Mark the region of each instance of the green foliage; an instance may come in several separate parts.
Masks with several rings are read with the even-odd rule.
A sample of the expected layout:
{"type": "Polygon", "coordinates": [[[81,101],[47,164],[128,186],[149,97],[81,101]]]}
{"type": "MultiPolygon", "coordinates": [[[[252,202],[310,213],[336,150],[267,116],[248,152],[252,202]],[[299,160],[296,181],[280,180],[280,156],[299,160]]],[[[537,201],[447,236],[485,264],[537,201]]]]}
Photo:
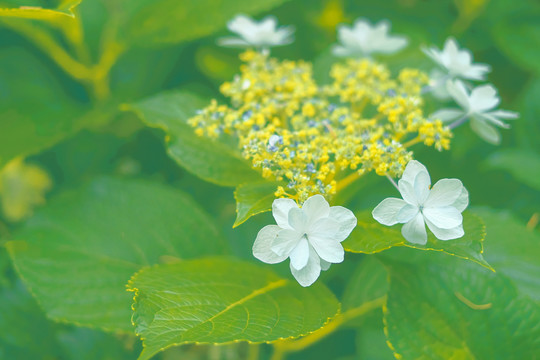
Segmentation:
{"type": "Polygon", "coordinates": [[[219,234],[208,217],[183,192],[150,182],[104,178],[93,181],[82,188],[65,193],[54,199],[12,236],[14,240],[7,245],[16,268],[49,317],[57,320],[110,330],[128,332],[132,330],[130,322],[130,295],[125,292],[125,286],[131,275],[142,267],[167,260],[164,256],[180,259],[190,258],[208,254],[221,254],[225,249],[219,234]]]}
{"type": "Polygon", "coordinates": [[[488,268],[492,267],[483,259],[483,243],[485,235],[485,227],[481,219],[477,216],[468,212],[464,213],[464,218],[463,222],[464,226],[465,234],[462,238],[450,241],[442,241],[435,238],[432,233],[428,231],[428,242],[425,246],[406,242],[401,233],[399,224],[392,227],[386,227],[381,225],[372,218],[371,211],[364,211],[356,215],[358,219],[358,225],[347,240],[344,241],[343,245],[346,251],[357,253],[374,254],[389,249],[396,246],[403,246],[421,250],[436,251],[441,251],[451,255],[470,260],[488,268]]]}
{"type": "Polygon", "coordinates": [[[115,5],[126,12],[122,15],[124,20],[122,36],[126,37],[126,41],[133,42],[143,46],[177,43],[202,37],[210,34],[223,28],[228,20],[238,13],[251,14],[267,10],[282,3],[287,0],[262,0],[255,2],[247,0],[191,0],[179,2],[172,0],[159,0],[150,2],[143,0],[115,0],[115,5]]]}
{"type": "Polygon", "coordinates": [[[62,353],[54,336],[54,333],[58,327],[55,324],[48,322],[31,296],[20,282],[19,282],[12,287],[8,286],[0,288],[0,307],[2,310],[0,314],[0,358],[5,359],[23,359],[42,358],[42,356],[57,357],[62,353]]]}
{"type": "Polygon", "coordinates": [[[388,284],[387,279],[388,275],[387,271],[380,261],[372,256],[370,256],[363,259],[359,265],[351,275],[347,287],[343,296],[343,306],[344,310],[349,310],[376,299],[385,296],[388,291],[388,284]]]}
{"type": "Polygon", "coordinates": [[[539,191],[540,191],[540,155],[529,151],[514,149],[507,149],[498,151],[490,156],[486,161],[487,165],[492,168],[503,170],[513,175],[519,181],[539,191]]]}
{"type": "Polygon", "coordinates": [[[482,269],[476,265],[448,258],[444,259],[439,258],[438,262],[405,265],[397,263],[390,264],[390,288],[384,314],[388,339],[397,355],[406,359],[428,359],[432,360],[453,358],[466,359],[533,359],[539,355],[540,343],[540,307],[519,294],[509,280],[503,276],[482,269]]]}
{"type": "Polygon", "coordinates": [[[62,85],[50,70],[46,68],[41,60],[31,53],[23,49],[0,49],[0,76],[3,80],[0,92],[0,118],[2,118],[2,131],[0,131],[0,166],[19,155],[30,155],[43,149],[74,133],[84,126],[101,122],[103,115],[97,112],[87,116],[82,115],[84,108],[68,95],[62,85]]]}
{"type": "Polygon", "coordinates": [[[135,104],[124,106],[124,109],[134,111],[149,126],[162,128],[167,133],[167,144],[169,154],[176,162],[187,170],[207,181],[224,186],[235,186],[242,183],[260,180],[260,175],[252,169],[249,163],[227,145],[194,135],[192,127],[185,123],[196,111],[204,106],[205,102],[198,97],[184,91],[179,91],[158,95],[135,104]]]}
{"type": "Polygon", "coordinates": [[[486,258],[498,273],[502,274],[511,279],[520,293],[528,296],[532,299],[540,303],[540,263],[538,260],[540,257],[540,234],[535,230],[531,228],[527,228],[524,221],[519,221],[516,217],[509,213],[504,211],[495,211],[488,209],[478,209],[474,211],[481,215],[486,223],[488,231],[485,242],[486,246],[486,258]]]}
{"type": "MultiPolygon", "coordinates": [[[[540,128],[539,4],[536,0],[442,1],[263,0],[0,0],[0,173],[18,161],[42,168],[53,180],[44,205],[28,204],[29,220],[15,223],[6,210],[0,212],[0,359],[119,360],[140,359],[286,359],[324,359],[388,360],[399,354],[404,359],[540,359],[540,238],[538,227],[540,128]],[[217,92],[219,83],[231,80],[239,67],[238,51],[215,46],[216,39],[227,32],[225,25],[236,13],[253,14],[257,20],[272,15],[283,25],[295,25],[295,44],[272,49],[272,57],[313,62],[314,78],[328,85],[337,25],[363,16],[373,22],[389,18],[393,33],[407,35],[410,45],[395,56],[380,56],[394,74],[407,65],[429,71],[436,66],[417,49],[422,45],[442,47],[447,36],[454,36],[478,61],[493,67],[487,80],[499,90],[504,107],[521,113],[504,134],[501,148],[478,142],[467,126],[456,130],[449,153],[410,148],[435,178],[461,178],[469,191],[473,209],[465,212],[465,237],[441,242],[430,236],[426,247],[406,243],[398,226],[386,228],[374,221],[369,210],[389,194],[389,184],[372,172],[337,192],[331,203],[355,210],[360,224],[343,244],[348,251],[344,263],[332,265],[311,288],[302,288],[291,278],[288,261],[275,266],[253,265],[251,246],[260,228],[269,223],[270,214],[251,217],[270,210],[278,182],[267,182],[241,157],[235,138],[220,138],[220,142],[197,136],[185,121],[208,104],[211,96],[226,104],[217,92]]],[[[38,177],[29,173],[14,181],[0,183],[0,202],[19,202],[38,190],[38,177]]],[[[438,110],[427,106],[425,115],[438,110]]]]}
{"type": "Polygon", "coordinates": [[[499,1],[499,6],[496,10],[494,16],[502,14],[508,15],[501,20],[500,16],[496,18],[496,25],[492,28],[493,36],[500,48],[505,54],[519,65],[529,70],[540,73],[540,66],[538,59],[540,56],[540,29],[538,26],[538,18],[540,15],[540,6],[537,2],[528,6],[524,2],[516,5],[499,1]]]}
{"type": "Polygon", "coordinates": [[[324,285],[318,284],[308,288],[302,288],[296,283],[280,278],[265,268],[234,260],[210,258],[144,268],[130,280],[129,289],[135,292],[135,300],[133,321],[136,327],[136,331],[143,339],[144,349],[139,359],[148,359],[158,352],[171,346],[189,343],[211,343],[218,344],[242,340],[252,342],[269,342],[308,334],[320,328],[337,313],[339,306],[335,297],[324,285]]]}
{"type": "Polygon", "coordinates": [[[251,217],[263,212],[270,211],[272,207],[272,203],[275,198],[274,194],[277,188],[281,184],[278,182],[268,182],[258,182],[242,184],[237,187],[235,191],[236,208],[237,216],[233,227],[239,226],[251,217]]]}

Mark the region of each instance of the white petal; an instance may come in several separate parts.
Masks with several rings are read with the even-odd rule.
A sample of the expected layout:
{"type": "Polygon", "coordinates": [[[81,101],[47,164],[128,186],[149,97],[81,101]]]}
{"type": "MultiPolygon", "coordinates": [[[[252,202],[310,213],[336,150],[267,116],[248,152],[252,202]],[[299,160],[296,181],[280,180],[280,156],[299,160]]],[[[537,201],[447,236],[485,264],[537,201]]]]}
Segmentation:
{"type": "Polygon", "coordinates": [[[436,120],[441,120],[442,122],[446,122],[457,119],[458,118],[464,115],[464,111],[460,109],[453,108],[450,108],[446,109],[441,109],[430,115],[430,118],[436,120]]]}
{"type": "Polygon", "coordinates": [[[458,210],[458,211],[463,212],[467,207],[469,203],[469,194],[465,187],[462,187],[462,189],[461,193],[454,203],[450,205],[454,207],[458,210]]]}
{"type": "Polygon", "coordinates": [[[272,205],[272,213],[275,220],[278,226],[282,228],[291,228],[288,221],[288,216],[290,209],[294,208],[298,208],[298,206],[294,200],[286,198],[282,198],[278,199],[275,199],[272,205]]]}
{"type": "Polygon", "coordinates": [[[314,224],[308,229],[307,233],[308,237],[315,236],[327,239],[331,239],[337,242],[340,242],[340,240],[337,236],[341,228],[340,223],[330,218],[325,218],[320,220],[314,224]]]}
{"type": "Polygon", "coordinates": [[[280,229],[271,245],[271,248],[273,252],[280,256],[284,256],[288,257],[292,251],[297,245],[303,236],[304,234],[296,232],[295,230],[285,229],[280,229]]]}
{"type": "Polygon", "coordinates": [[[331,263],[339,263],[343,261],[344,257],[344,250],[342,244],[332,239],[315,236],[309,236],[309,241],[310,243],[316,251],[319,257],[331,263]]]}
{"type": "Polygon", "coordinates": [[[491,125],[489,125],[486,121],[476,117],[472,117],[470,123],[471,129],[484,140],[494,145],[499,145],[501,140],[500,135],[496,128],[491,125]]]}
{"type": "Polygon", "coordinates": [[[399,223],[406,223],[413,219],[417,214],[418,214],[419,210],[418,206],[407,204],[400,210],[396,218],[399,223]]]}
{"type": "Polygon", "coordinates": [[[412,243],[417,244],[425,245],[427,242],[427,233],[426,231],[423,217],[421,213],[418,213],[411,221],[407,223],[403,226],[401,231],[406,240],[412,243]]]}
{"type": "Polygon", "coordinates": [[[464,72],[462,74],[463,77],[468,79],[475,80],[485,80],[485,75],[491,71],[491,67],[489,65],[485,64],[481,64],[477,63],[479,64],[471,64],[471,66],[464,72]]]}
{"type": "Polygon", "coordinates": [[[424,205],[427,207],[438,207],[449,206],[453,204],[458,198],[462,192],[463,186],[462,182],[458,179],[441,179],[435,184],[431,190],[427,199],[424,205]]]}
{"type": "Polygon", "coordinates": [[[372,211],[372,215],[375,220],[384,225],[389,226],[394,225],[398,223],[397,219],[397,215],[402,208],[407,204],[404,200],[396,198],[387,198],[377,205],[377,207],[372,211]]]}
{"type": "Polygon", "coordinates": [[[484,112],[497,106],[500,100],[497,95],[497,91],[495,87],[489,84],[474,88],[472,91],[469,99],[471,108],[472,109],[477,112],[484,112]]]}
{"type": "Polygon", "coordinates": [[[228,47],[238,48],[249,47],[252,45],[250,44],[241,38],[233,37],[222,37],[217,40],[217,43],[219,46],[228,47]]]}
{"type": "Polygon", "coordinates": [[[269,225],[264,227],[258,232],[257,237],[253,245],[253,255],[258,259],[266,263],[273,264],[281,262],[286,259],[288,255],[278,255],[273,251],[271,249],[272,244],[276,237],[278,233],[281,229],[275,225],[269,225]]]}
{"type": "Polygon", "coordinates": [[[464,234],[463,226],[461,225],[458,226],[454,228],[448,229],[443,229],[439,228],[429,221],[429,220],[425,219],[426,223],[431,232],[440,240],[450,240],[459,238],[463,236],[464,234]]]}
{"type": "Polygon", "coordinates": [[[338,241],[342,241],[346,239],[350,234],[357,224],[357,219],[352,211],[344,207],[340,206],[334,206],[330,207],[329,218],[334,220],[339,223],[339,232],[333,237],[338,241]]]}
{"type": "Polygon", "coordinates": [[[307,240],[305,236],[299,241],[296,247],[292,250],[289,256],[290,258],[291,266],[296,269],[299,270],[306,266],[309,258],[309,245],[307,240]]]}
{"type": "Polygon", "coordinates": [[[416,193],[414,189],[413,183],[409,183],[409,182],[401,178],[398,182],[398,187],[403,199],[409,204],[414,205],[418,205],[418,202],[416,197],[416,193]]]}
{"type": "Polygon", "coordinates": [[[504,122],[496,117],[491,115],[491,113],[482,113],[480,114],[476,114],[475,116],[483,118],[485,120],[492,125],[494,125],[498,127],[507,129],[511,127],[510,125],[504,122]]]}
{"type": "Polygon", "coordinates": [[[309,226],[317,221],[322,218],[327,218],[330,211],[330,207],[328,203],[325,198],[321,195],[314,195],[307,199],[302,206],[302,210],[307,217],[308,225],[309,226]]]}
{"type": "Polygon", "coordinates": [[[468,94],[466,89],[463,83],[459,80],[452,81],[450,79],[447,83],[447,89],[451,96],[464,110],[469,111],[470,107],[470,103],[468,94]]]}
{"type": "Polygon", "coordinates": [[[407,165],[404,171],[401,179],[406,181],[413,185],[416,177],[420,172],[424,172],[429,175],[429,174],[425,166],[418,161],[416,160],[411,160],[407,165]]]}
{"type": "Polygon", "coordinates": [[[300,233],[305,233],[305,232],[308,228],[308,218],[302,209],[294,208],[293,208],[289,211],[288,222],[291,228],[300,233]]]}
{"type": "Polygon", "coordinates": [[[295,279],[299,282],[301,286],[305,287],[309,286],[315,282],[319,276],[321,271],[320,259],[314,249],[310,245],[309,257],[307,265],[300,270],[295,269],[292,265],[290,266],[291,272],[295,279]]]}
{"type": "Polygon", "coordinates": [[[514,119],[519,117],[519,113],[511,111],[505,110],[498,110],[488,113],[489,115],[504,119],[514,119]]]}
{"type": "Polygon", "coordinates": [[[323,271],[325,271],[329,269],[331,265],[332,264],[322,259],[320,259],[320,264],[322,272],[323,271]]]}
{"type": "Polygon", "coordinates": [[[449,206],[444,207],[437,207],[435,208],[427,207],[423,209],[423,213],[424,217],[432,223],[439,228],[444,229],[449,229],[453,228],[462,224],[463,218],[461,213],[455,207],[449,206]]]}
{"type": "Polygon", "coordinates": [[[416,199],[419,204],[424,204],[428,196],[430,191],[429,187],[431,183],[429,175],[427,172],[419,172],[415,179],[414,186],[414,190],[416,195],[416,199]]]}

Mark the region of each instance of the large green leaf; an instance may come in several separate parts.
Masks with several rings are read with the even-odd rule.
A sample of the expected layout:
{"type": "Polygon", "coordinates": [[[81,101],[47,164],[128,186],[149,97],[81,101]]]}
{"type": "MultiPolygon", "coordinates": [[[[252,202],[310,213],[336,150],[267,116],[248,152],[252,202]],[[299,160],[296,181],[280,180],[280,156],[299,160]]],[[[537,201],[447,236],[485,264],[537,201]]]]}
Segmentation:
{"type": "Polygon", "coordinates": [[[366,256],[351,275],[343,296],[343,306],[344,310],[348,310],[385,296],[388,291],[388,280],[387,282],[388,273],[380,261],[373,256],[366,256]]]}
{"type": "Polygon", "coordinates": [[[7,246],[16,268],[49,317],[58,320],[111,330],[133,331],[129,320],[131,297],[125,290],[125,286],[131,275],[143,266],[154,264],[169,257],[188,258],[209,254],[221,254],[224,248],[221,238],[211,221],[194,202],[181,192],[156,183],[140,181],[103,178],[94,181],[79,189],[60,195],[39,211],[16,232],[7,246]]]}
{"type": "Polygon", "coordinates": [[[390,273],[390,288],[384,315],[388,340],[395,352],[397,358],[425,360],[462,359],[511,360],[534,359],[540,357],[540,309],[538,305],[526,298],[520,296],[513,285],[507,278],[458,259],[441,258],[437,262],[412,264],[389,263],[390,273]]]}
{"type": "Polygon", "coordinates": [[[34,153],[43,149],[74,133],[83,127],[103,121],[104,114],[95,111],[85,116],[81,116],[85,108],[69,96],[64,87],[46,67],[32,54],[20,48],[14,48],[0,50],[0,77],[2,81],[0,87],[0,116],[2,123],[2,128],[0,132],[0,167],[11,159],[19,155],[26,155],[34,153]]]}
{"type": "Polygon", "coordinates": [[[275,198],[274,194],[280,184],[279,182],[253,182],[239,185],[235,190],[236,210],[237,216],[233,227],[239,226],[251,217],[260,213],[272,210],[272,203],[275,198]]]}
{"type": "Polygon", "coordinates": [[[135,112],[149,126],[162,128],[166,132],[168,151],[171,157],[180,165],[204,180],[224,186],[235,186],[245,182],[260,181],[262,178],[238,152],[223,143],[195,135],[191,127],[185,123],[191,116],[195,115],[196,111],[206,106],[206,102],[200,98],[185,91],[177,91],[160,94],[137,103],[123,106],[123,109],[135,112]]]}
{"type": "Polygon", "coordinates": [[[424,245],[413,244],[406,241],[402,235],[400,229],[401,225],[390,227],[383,226],[374,220],[370,211],[363,211],[357,215],[358,225],[349,237],[343,244],[345,250],[350,252],[371,254],[380,252],[396,246],[404,246],[422,250],[441,251],[451,255],[470,260],[488,268],[491,266],[483,259],[483,243],[485,235],[485,227],[481,219],[477,216],[469,212],[465,212],[463,222],[465,234],[462,238],[446,241],[441,241],[435,238],[432,233],[428,231],[428,243],[424,245]]]}
{"type": "Polygon", "coordinates": [[[260,0],[256,1],[246,0],[185,0],[181,1],[167,0],[156,0],[150,2],[146,0],[122,0],[117,2],[125,12],[125,20],[121,34],[125,37],[126,41],[136,43],[143,46],[150,46],[154,44],[168,44],[177,43],[202,37],[208,35],[225,27],[226,22],[238,13],[249,14],[257,13],[268,10],[286,1],[287,0],[260,0]]]}
{"type": "Polygon", "coordinates": [[[537,230],[531,229],[527,229],[525,222],[517,219],[508,212],[485,209],[475,209],[475,212],[479,213],[486,222],[487,230],[487,234],[485,244],[486,249],[485,254],[486,258],[496,271],[512,279],[513,283],[521,293],[526,295],[540,303],[540,235],[537,230]]]}
{"type": "Polygon", "coordinates": [[[210,343],[219,344],[235,341],[268,342],[305,335],[320,328],[337,313],[339,306],[333,294],[320,282],[308,288],[303,288],[294,281],[282,279],[266,268],[234,260],[215,258],[208,258],[146,268],[133,277],[129,284],[129,289],[136,292],[133,319],[137,333],[143,340],[144,349],[139,359],[144,360],[150,358],[158,352],[171,346],[189,343],[210,343]]]}
{"type": "Polygon", "coordinates": [[[504,170],[512,174],[519,181],[539,191],[540,191],[540,154],[530,151],[515,149],[506,149],[498,151],[490,156],[487,160],[486,163],[489,167],[504,170]]]}

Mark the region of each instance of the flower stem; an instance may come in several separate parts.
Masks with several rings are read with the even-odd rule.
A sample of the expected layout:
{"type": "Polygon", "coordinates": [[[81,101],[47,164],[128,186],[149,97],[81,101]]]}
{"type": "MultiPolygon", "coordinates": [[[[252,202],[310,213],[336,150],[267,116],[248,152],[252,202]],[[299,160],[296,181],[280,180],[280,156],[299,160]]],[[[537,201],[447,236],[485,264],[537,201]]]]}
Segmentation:
{"type": "Polygon", "coordinates": [[[399,191],[399,188],[397,184],[394,179],[387,174],[385,175],[387,178],[395,188],[399,191]]]}
{"type": "Polygon", "coordinates": [[[465,123],[468,118],[468,114],[465,114],[460,118],[455,121],[449,125],[448,126],[449,129],[453,129],[465,123]]]}
{"type": "Polygon", "coordinates": [[[343,313],[339,314],[323,327],[320,329],[298,340],[285,340],[274,344],[274,352],[270,360],[280,360],[284,359],[287,353],[299,351],[308,347],[331,334],[338,329],[340,326],[353,319],[364,315],[373,310],[383,306],[386,300],[386,295],[363,304],[358,307],[349,310],[343,313]]]}
{"type": "Polygon", "coordinates": [[[357,170],[351,174],[340,180],[338,182],[336,186],[336,191],[340,191],[347,187],[363,175],[364,174],[360,174],[357,170]]]}
{"type": "Polygon", "coordinates": [[[406,148],[407,148],[416,144],[422,141],[423,140],[419,137],[417,137],[403,144],[403,147],[406,148]]]}

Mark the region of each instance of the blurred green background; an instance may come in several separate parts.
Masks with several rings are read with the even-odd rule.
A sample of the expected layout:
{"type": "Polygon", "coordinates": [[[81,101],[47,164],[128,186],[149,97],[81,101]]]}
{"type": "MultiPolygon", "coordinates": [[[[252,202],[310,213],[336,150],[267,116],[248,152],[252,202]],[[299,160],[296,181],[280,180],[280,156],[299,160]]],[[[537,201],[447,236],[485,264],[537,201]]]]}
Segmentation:
{"type": "MultiPolygon", "coordinates": [[[[416,149],[415,157],[428,166],[433,178],[451,177],[460,178],[471,193],[471,206],[509,210],[531,228],[536,228],[540,210],[540,2],[533,0],[399,0],[377,1],[349,0],[151,0],[92,0],[68,1],[9,0],[0,2],[0,155],[1,243],[31,212],[32,207],[69,188],[74,188],[99,175],[108,174],[123,177],[152,178],[185,190],[215,219],[226,235],[235,255],[247,259],[251,257],[251,244],[258,229],[269,222],[269,214],[260,215],[234,230],[235,206],[232,189],[219,187],[206,183],[183,170],[166,155],[163,131],[146,128],[136,116],[119,110],[121,105],[170,89],[183,88],[205,96],[221,99],[218,89],[222,82],[231,79],[239,69],[238,50],[220,48],[215,44],[216,38],[226,34],[225,23],[237,13],[248,13],[259,19],[268,14],[276,15],[280,24],[296,26],[296,40],[294,44],[272,50],[275,57],[313,61],[317,78],[322,79],[331,44],[336,41],[336,25],[364,17],[372,21],[390,19],[393,33],[407,35],[411,44],[403,51],[387,60],[392,70],[411,65],[428,71],[434,66],[420,51],[420,45],[442,46],[447,36],[454,36],[460,44],[474,52],[474,61],[490,64],[493,68],[488,80],[500,90],[502,108],[517,111],[521,114],[510,130],[503,130],[503,143],[498,147],[483,142],[466,126],[457,129],[450,151],[439,153],[432,149],[416,149]],[[46,11],[28,8],[18,13],[8,9],[23,6],[51,9],[46,11]]],[[[44,315],[15,274],[5,250],[0,247],[0,359],[135,359],[141,344],[132,336],[106,334],[99,331],[51,322],[44,315]]],[[[384,339],[378,327],[371,331],[369,325],[360,337],[353,329],[343,330],[311,349],[289,358],[326,358],[391,359],[391,352],[372,349],[384,349],[384,339]]],[[[163,359],[234,359],[247,351],[242,344],[218,348],[190,346],[169,350],[157,356],[163,359]]],[[[365,195],[352,198],[351,208],[371,208],[388,195],[388,186],[368,179],[359,185],[365,195]]],[[[332,286],[339,292],[342,276],[355,267],[352,261],[342,267],[332,286]]]]}

